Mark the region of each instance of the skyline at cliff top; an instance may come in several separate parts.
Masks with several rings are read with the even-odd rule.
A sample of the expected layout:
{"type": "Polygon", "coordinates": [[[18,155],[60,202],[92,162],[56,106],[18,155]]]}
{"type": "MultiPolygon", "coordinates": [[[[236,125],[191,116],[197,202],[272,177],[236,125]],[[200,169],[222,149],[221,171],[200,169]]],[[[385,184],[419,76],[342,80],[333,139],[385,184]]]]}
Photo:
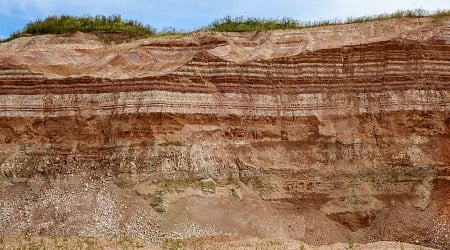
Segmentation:
{"type": "Polygon", "coordinates": [[[449,9],[450,3],[446,0],[399,0],[394,2],[387,0],[382,0],[374,2],[350,0],[326,0],[316,1],[290,0],[282,1],[268,0],[264,1],[250,0],[243,1],[239,0],[212,1],[192,0],[140,0],[118,1],[99,0],[95,1],[78,1],[70,0],[62,2],[55,0],[41,0],[37,1],[29,0],[18,1],[14,0],[0,0],[0,39],[8,37],[12,32],[22,29],[26,24],[39,18],[44,18],[50,15],[59,15],[63,14],[76,15],[106,15],[119,14],[126,18],[140,21],[144,24],[148,24],[159,30],[166,28],[173,28],[186,31],[191,31],[207,25],[216,19],[229,15],[234,16],[269,18],[289,17],[303,21],[330,20],[393,12],[397,10],[414,9],[420,8],[431,11],[439,9],[449,9]]]}

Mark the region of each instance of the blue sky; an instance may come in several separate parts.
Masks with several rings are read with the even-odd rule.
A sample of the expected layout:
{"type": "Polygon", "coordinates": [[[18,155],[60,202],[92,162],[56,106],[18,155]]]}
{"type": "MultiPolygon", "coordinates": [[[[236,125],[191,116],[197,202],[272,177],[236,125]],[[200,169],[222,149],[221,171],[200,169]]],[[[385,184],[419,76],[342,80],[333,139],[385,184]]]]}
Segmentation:
{"type": "Polygon", "coordinates": [[[352,17],[390,12],[400,9],[411,9],[422,8],[427,10],[450,9],[450,0],[313,0],[309,1],[303,0],[202,0],[101,0],[0,0],[0,38],[8,37],[11,32],[21,29],[28,22],[51,15],[69,14],[74,15],[104,15],[119,14],[128,19],[136,19],[155,28],[160,29],[171,27],[184,30],[194,30],[210,23],[214,20],[228,15],[234,16],[276,18],[281,17],[291,17],[298,20],[307,21],[352,17]]]}

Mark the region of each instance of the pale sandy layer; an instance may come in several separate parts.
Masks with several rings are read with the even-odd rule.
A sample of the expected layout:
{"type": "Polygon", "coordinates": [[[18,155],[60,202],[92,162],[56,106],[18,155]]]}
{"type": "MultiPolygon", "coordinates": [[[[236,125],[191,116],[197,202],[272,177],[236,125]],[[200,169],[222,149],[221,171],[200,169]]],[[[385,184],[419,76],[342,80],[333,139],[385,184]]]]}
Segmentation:
{"type": "Polygon", "coordinates": [[[405,91],[388,91],[381,93],[315,93],[292,95],[272,95],[227,93],[223,94],[187,93],[160,91],[126,92],[93,94],[10,95],[0,96],[0,116],[7,117],[38,117],[42,116],[103,115],[139,113],[156,113],[199,114],[257,116],[286,116],[339,115],[350,113],[354,114],[367,113],[376,113],[386,111],[413,110],[436,111],[450,111],[450,98],[448,91],[426,90],[409,90],[405,91]]]}

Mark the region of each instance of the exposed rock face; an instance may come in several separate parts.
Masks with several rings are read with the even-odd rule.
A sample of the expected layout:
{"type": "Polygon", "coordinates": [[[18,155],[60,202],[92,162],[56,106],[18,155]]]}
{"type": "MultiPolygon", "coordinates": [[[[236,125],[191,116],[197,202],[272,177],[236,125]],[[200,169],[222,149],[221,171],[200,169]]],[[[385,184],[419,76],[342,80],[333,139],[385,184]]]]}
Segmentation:
{"type": "Polygon", "coordinates": [[[204,32],[178,37],[152,38],[119,45],[103,44],[93,36],[82,34],[21,38],[0,45],[0,231],[4,235],[27,234],[125,235],[155,241],[165,237],[284,237],[316,244],[356,241],[396,240],[444,248],[450,246],[450,72],[450,19],[434,20],[423,18],[392,20],[287,31],[218,34],[204,32]]]}

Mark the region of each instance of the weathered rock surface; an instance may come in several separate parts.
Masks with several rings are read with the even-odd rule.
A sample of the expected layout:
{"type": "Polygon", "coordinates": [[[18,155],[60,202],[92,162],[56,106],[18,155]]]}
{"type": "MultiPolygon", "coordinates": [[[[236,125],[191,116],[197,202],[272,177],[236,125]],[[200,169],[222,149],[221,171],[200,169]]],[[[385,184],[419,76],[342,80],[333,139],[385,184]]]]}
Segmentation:
{"type": "Polygon", "coordinates": [[[450,19],[399,19],[287,31],[236,33],[216,33],[202,32],[176,37],[151,38],[117,45],[103,43],[95,36],[81,33],[64,36],[51,35],[21,38],[0,45],[0,234],[9,236],[24,234],[95,235],[137,237],[156,242],[166,237],[288,238],[316,245],[340,242],[400,241],[440,248],[450,247],[450,19]]]}

